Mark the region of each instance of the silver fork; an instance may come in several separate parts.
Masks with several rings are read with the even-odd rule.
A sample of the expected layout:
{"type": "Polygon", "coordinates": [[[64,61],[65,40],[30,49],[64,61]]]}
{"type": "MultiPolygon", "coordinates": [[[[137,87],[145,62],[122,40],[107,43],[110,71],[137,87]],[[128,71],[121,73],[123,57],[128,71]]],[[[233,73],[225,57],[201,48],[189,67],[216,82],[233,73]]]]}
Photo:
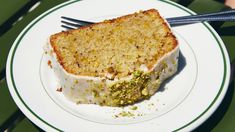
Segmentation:
{"type": "MultiPolygon", "coordinates": [[[[185,16],[169,18],[166,18],[167,22],[172,26],[174,26],[188,24],[196,23],[201,22],[219,21],[235,21],[235,9],[231,9],[231,10],[217,12],[204,14],[195,15],[185,16]]],[[[71,29],[75,29],[80,27],[96,23],[94,22],[86,21],[72,18],[63,16],[61,16],[62,20],[61,22],[62,24],[61,26],[69,30],[71,29]]]]}

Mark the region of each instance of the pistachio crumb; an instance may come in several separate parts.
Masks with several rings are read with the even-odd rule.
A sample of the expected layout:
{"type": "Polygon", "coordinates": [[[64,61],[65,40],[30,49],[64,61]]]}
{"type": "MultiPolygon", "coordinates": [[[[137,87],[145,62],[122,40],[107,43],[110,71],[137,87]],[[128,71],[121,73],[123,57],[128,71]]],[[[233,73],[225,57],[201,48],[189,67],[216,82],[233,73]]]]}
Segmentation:
{"type": "Polygon", "coordinates": [[[117,116],[124,117],[133,117],[135,115],[129,111],[124,111],[120,112],[117,116]]]}
{"type": "Polygon", "coordinates": [[[95,90],[92,90],[92,93],[93,97],[99,97],[99,93],[95,90]]]}
{"type": "Polygon", "coordinates": [[[129,109],[133,110],[137,110],[139,108],[136,106],[134,106],[129,109]]]}
{"type": "Polygon", "coordinates": [[[133,71],[133,75],[136,77],[138,77],[143,73],[140,71],[136,71],[134,73],[133,71]]]}
{"type": "Polygon", "coordinates": [[[148,95],[148,91],[147,88],[145,88],[141,91],[142,95],[147,96],[148,95]]]}
{"type": "Polygon", "coordinates": [[[74,83],[77,84],[78,84],[78,80],[74,80],[74,83]]]}

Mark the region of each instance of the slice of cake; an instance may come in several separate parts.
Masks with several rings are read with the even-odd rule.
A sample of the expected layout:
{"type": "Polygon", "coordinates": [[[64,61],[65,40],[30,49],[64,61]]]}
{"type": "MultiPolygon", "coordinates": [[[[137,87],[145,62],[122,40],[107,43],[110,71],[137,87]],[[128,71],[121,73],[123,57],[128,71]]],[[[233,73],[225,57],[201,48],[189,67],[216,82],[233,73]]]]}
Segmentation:
{"type": "Polygon", "coordinates": [[[144,99],[149,99],[158,89],[164,80],[174,74],[177,70],[178,58],[179,50],[177,41],[170,28],[166,22],[154,8],[149,10],[124,16],[114,19],[87,26],[74,30],[58,33],[51,36],[48,43],[48,47],[51,63],[52,66],[58,78],[62,88],[62,93],[70,100],[77,103],[86,103],[110,106],[121,106],[131,104],[144,99]]]}

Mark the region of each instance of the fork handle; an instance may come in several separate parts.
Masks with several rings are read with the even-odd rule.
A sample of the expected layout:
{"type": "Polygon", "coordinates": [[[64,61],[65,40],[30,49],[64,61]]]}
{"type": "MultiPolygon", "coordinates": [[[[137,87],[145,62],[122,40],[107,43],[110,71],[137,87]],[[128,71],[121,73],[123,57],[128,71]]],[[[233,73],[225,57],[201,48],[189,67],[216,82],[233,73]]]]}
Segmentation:
{"type": "Polygon", "coordinates": [[[208,21],[208,22],[211,21],[235,21],[235,11],[233,8],[232,10],[224,11],[213,13],[204,14],[198,15],[186,16],[170,18],[167,18],[168,23],[171,25],[187,24],[199,22],[208,21]]]}

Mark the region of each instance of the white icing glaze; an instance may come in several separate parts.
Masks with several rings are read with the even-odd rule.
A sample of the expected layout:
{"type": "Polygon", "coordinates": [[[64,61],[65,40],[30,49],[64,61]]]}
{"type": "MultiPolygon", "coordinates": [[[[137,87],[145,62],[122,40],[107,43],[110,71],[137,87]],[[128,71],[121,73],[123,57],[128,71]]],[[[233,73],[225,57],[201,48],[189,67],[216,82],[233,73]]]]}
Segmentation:
{"type": "MultiPolygon", "coordinates": [[[[57,60],[57,58],[56,54],[53,50],[49,41],[48,42],[45,49],[47,51],[50,58],[51,63],[55,73],[62,88],[62,93],[70,100],[76,103],[90,103],[99,104],[99,99],[95,98],[95,96],[93,90],[95,88],[99,89],[97,90],[101,96],[109,94],[108,87],[119,82],[126,81],[130,81],[133,77],[133,75],[129,75],[129,76],[118,79],[116,78],[113,80],[106,79],[103,77],[96,77],[84,76],[74,75],[69,73],[61,66],[57,60]]],[[[178,64],[179,46],[177,45],[174,49],[165,55],[160,59],[158,61],[153,67],[152,69],[148,70],[146,66],[145,65],[141,65],[140,70],[144,72],[145,73],[150,73],[151,83],[149,83],[153,85],[148,85],[148,91],[150,95],[153,95],[158,89],[161,83],[166,79],[174,74],[177,70],[178,64]]],[[[109,101],[109,98],[105,99],[109,101]]]]}

